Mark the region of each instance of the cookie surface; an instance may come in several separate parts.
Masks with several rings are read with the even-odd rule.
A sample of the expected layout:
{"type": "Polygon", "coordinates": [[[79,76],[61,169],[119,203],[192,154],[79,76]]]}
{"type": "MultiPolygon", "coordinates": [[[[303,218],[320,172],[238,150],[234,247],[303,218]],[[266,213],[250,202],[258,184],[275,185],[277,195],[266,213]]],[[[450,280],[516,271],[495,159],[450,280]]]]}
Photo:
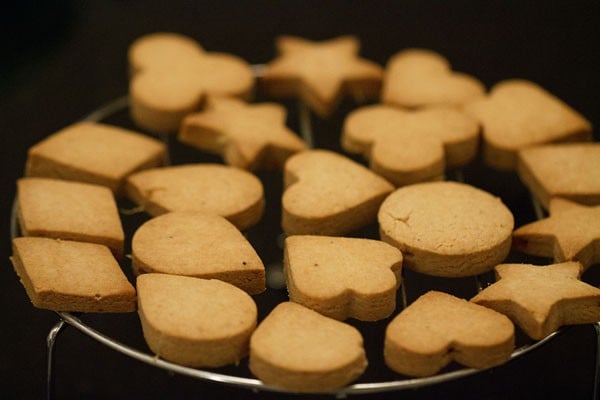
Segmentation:
{"type": "Polygon", "coordinates": [[[278,38],[277,43],[278,57],[266,65],[261,81],[262,88],[270,95],[278,97],[299,97],[314,111],[321,116],[326,116],[330,115],[343,96],[351,96],[356,100],[369,99],[377,97],[381,86],[382,74],[382,68],[375,63],[359,57],[358,54],[360,45],[358,39],[352,36],[343,36],[325,41],[315,42],[293,36],[283,36],[278,38]]]}
{"type": "Polygon", "coordinates": [[[458,106],[483,96],[485,92],[485,88],[481,82],[472,76],[462,73],[452,71],[449,62],[442,56],[434,51],[423,49],[407,49],[396,54],[391,57],[386,67],[382,92],[382,102],[408,108],[417,108],[436,105],[458,106]]]}
{"type": "Polygon", "coordinates": [[[278,304],[265,319],[261,322],[251,338],[250,345],[250,358],[249,365],[251,372],[266,384],[299,392],[318,392],[334,390],[351,382],[362,374],[367,365],[362,336],[354,327],[324,316],[301,305],[291,302],[286,302],[278,304]]]}
{"type": "Polygon", "coordinates": [[[248,104],[232,98],[224,98],[210,97],[204,111],[186,116],[183,121],[178,137],[180,141],[203,150],[221,155],[227,164],[241,168],[251,170],[271,168],[282,168],[285,160],[291,155],[306,148],[303,141],[285,125],[286,111],[284,107],[275,103],[248,104]]]}
{"type": "Polygon", "coordinates": [[[250,65],[239,57],[230,54],[205,52],[198,43],[188,37],[172,33],[155,33],[138,38],[130,47],[128,56],[132,77],[130,85],[130,104],[132,118],[138,126],[157,132],[172,133],[177,131],[184,116],[199,109],[205,95],[222,95],[248,98],[251,94],[254,83],[254,79],[250,65]]]}
{"type": "Polygon", "coordinates": [[[554,198],[550,200],[550,216],[541,220],[521,226],[513,232],[513,248],[519,251],[538,256],[553,258],[555,262],[578,261],[586,268],[595,263],[600,263],[600,206],[585,206],[560,198],[554,198]]]}
{"type": "Polygon", "coordinates": [[[236,227],[222,217],[208,213],[179,211],[168,213],[152,219],[140,226],[134,234],[132,241],[132,268],[136,274],[151,272],[190,276],[207,279],[219,279],[232,284],[251,294],[256,294],[265,290],[265,272],[263,263],[251,245],[236,227]]]}
{"type": "Polygon", "coordinates": [[[326,316],[340,320],[350,317],[365,321],[374,321],[388,317],[396,308],[396,291],[401,283],[402,256],[399,250],[383,242],[365,239],[299,235],[286,238],[284,252],[284,268],[289,296],[291,300],[317,311],[326,316]]]}
{"type": "Polygon", "coordinates": [[[483,145],[483,159],[489,166],[503,170],[512,170],[516,168],[518,151],[529,147],[552,142],[591,140],[591,124],[581,115],[566,104],[533,82],[522,80],[506,80],[495,85],[487,97],[466,105],[465,110],[479,120],[482,125],[483,145]]]}
{"type": "Polygon", "coordinates": [[[282,226],[285,233],[290,234],[342,235],[375,221],[379,206],[387,194],[393,190],[393,186],[388,182],[363,166],[339,154],[324,150],[308,150],[292,156],[285,165],[284,190],[282,201],[282,226]]]}
{"type": "Polygon", "coordinates": [[[396,372],[411,376],[429,376],[435,374],[452,361],[474,368],[487,368],[498,365],[508,360],[514,348],[514,327],[511,321],[503,314],[442,292],[430,291],[420,297],[405,309],[389,323],[385,333],[384,355],[386,364],[396,372]]]}
{"type": "Polygon", "coordinates": [[[55,178],[97,184],[109,187],[115,194],[120,195],[126,177],[136,171],[159,166],[164,163],[166,152],[165,144],[157,140],[138,133],[117,127],[99,123],[81,122],[69,126],[49,136],[29,149],[26,166],[26,176],[55,178]]]}
{"type": "Polygon", "coordinates": [[[176,166],[152,169],[134,174],[127,179],[126,191],[129,198],[141,206],[150,214],[156,216],[171,211],[201,211],[223,216],[241,230],[248,228],[260,220],[264,209],[264,196],[262,184],[259,179],[246,171],[231,167],[214,164],[189,164],[176,166]]]}
{"type": "Polygon", "coordinates": [[[594,205],[600,204],[600,143],[565,143],[539,146],[521,151],[518,156],[517,172],[520,178],[545,208],[548,208],[551,197],[560,197],[569,199],[583,204],[594,205]]]}
{"type": "Polygon", "coordinates": [[[97,244],[38,237],[20,237],[13,239],[13,254],[11,261],[30,299],[35,307],[56,311],[101,313],[106,312],[130,312],[135,310],[136,295],[135,291],[107,246],[97,244]]]}
{"type": "Polygon", "coordinates": [[[352,111],[347,117],[344,123],[342,138],[342,147],[348,152],[361,154],[370,160],[370,168],[397,186],[401,186],[422,181],[441,180],[444,175],[445,167],[460,167],[471,161],[477,153],[479,127],[476,121],[467,115],[456,109],[438,106],[416,111],[408,111],[385,105],[374,105],[365,107],[352,111]]]}
{"type": "Polygon", "coordinates": [[[257,309],[253,299],[245,292],[223,281],[152,273],[140,275],[137,279],[138,297],[138,311],[146,343],[155,354],[166,360],[191,367],[217,367],[237,363],[247,355],[250,336],[256,327],[257,309]]]}
{"type": "Polygon", "coordinates": [[[380,236],[382,240],[399,248],[404,256],[404,266],[424,274],[447,277],[455,277],[476,275],[492,269],[496,265],[504,260],[510,250],[512,229],[514,225],[512,214],[500,199],[484,191],[469,185],[455,182],[431,182],[411,185],[398,189],[384,200],[379,211],[380,236]]]}
{"type": "Polygon", "coordinates": [[[526,264],[502,264],[495,267],[497,281],[482,291],[470,301],[493,309],[506,315],[518,325],[527,335],[536,340],[542,339],[563,325],[584,324],[600,321],[600,289],[579,280],[583,265],[577,262],[566,262],[551,265],[541,266],[526,264]]]}
{"type": "Polygon", "coordinates": [[[96,243],[108,246],[117,258],[123,257],[124,234],[115,200],[112,192],[107,187],[83,183],[44,178],[21,178],[17,182],[18,214],[17,215],[22,234],[26,236],[37,236],[96,243]]]}

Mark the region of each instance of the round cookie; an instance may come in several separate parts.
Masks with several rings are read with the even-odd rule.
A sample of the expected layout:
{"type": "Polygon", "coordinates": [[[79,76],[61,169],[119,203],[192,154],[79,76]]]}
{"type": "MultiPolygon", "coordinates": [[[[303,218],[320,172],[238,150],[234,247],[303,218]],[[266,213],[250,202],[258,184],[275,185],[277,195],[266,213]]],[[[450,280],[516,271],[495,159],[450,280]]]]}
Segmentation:
{"type": "Polygon", "coordinates": [[[466,184],[454,182],[432,182],[407,186],[399,189],[386,198],[379,211],[380,237],[385,241],[399,248],[404,256],[404,263],[406,267],[425,274],[446,277],[459,277],[476,275],[488,271],[504,260],[510,249],[512,232],[514,221],[511,212],[499,199],[486,192],[466,184]]]}

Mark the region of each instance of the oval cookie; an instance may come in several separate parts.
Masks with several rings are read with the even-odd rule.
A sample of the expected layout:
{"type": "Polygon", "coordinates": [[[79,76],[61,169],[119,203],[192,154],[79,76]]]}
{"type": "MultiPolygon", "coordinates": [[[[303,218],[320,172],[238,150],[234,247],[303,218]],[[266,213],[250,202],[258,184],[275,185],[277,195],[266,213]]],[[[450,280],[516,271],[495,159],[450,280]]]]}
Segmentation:
{"type": "Polygon", "coordinates": [[[179,364],[195,367],[217,367],[236,363],[247,355],[250,336],[255,329],[257,316],[256,304],[248,294],[230,284],[217,280],[207,280],[189,277],[160,274],[142,274],[137,279],[138,301],[138,311],[142,326],[145,340],[152,351],[160,357],[179,364]]]}
{"type": "Polygon", "coordinates": [[[512,229],[514,225],[513,216],[501,200],[486,192],[466,184],[451,182],[434,182],[411,185],[401,188],[392,193],[382,204],[378,215],[381,239],[399,248],[403,252],[405,266],[419,272],[436,276],[455,277],[476,275],[487,271],[504,260],[510,250],[512,229]]]}

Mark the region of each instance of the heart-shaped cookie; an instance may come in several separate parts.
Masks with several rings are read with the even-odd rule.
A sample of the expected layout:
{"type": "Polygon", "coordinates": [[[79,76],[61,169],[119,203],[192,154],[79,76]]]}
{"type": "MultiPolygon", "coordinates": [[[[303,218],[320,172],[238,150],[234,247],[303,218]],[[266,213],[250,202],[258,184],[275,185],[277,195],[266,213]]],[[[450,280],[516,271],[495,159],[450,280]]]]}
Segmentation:
{"type": "Polygon", "coordinates": [[[476,121],[459,110],[443,106],[437,106],[415,111],[408,111],[385,105],[375,105],[361,108],[351,112],[345,120],[342,137],[342,146],[346,151],[361,154],[370,160],[370,168],[397,186],[401,186],[422,181],[443,179],[445,166],[452,167],[463,166],[473,159],[477,152],[479,127],[476,121]]]}
{"type": "Polygon", "coordinates": [[[224,218],[217,215],[200,212],[191,212],[179,211],[161,215],[148,221],[138,228],[132,239],[132,268],[136,274],[151,272],[190,276],[207,279],[219,279],[232,284],[252,294],[256,294],[265,290],[265,273],[263,264],[256,252],[239,230],[224,218]]]}
{"type": "Polygon", "coordinates": [[[129,50],[129,62],[132,75],[130,86],[130,105],[132,118],[137,125],[155,132],[172,133],[178,131],[183,116],[199,109],[205,95],[224,95],[248,98],[254,85],[254,79],[250,65],[242,59],[230,54],[205,52],[196,41],[182,35],[171,33],[156,33],[141,37],[132,44],[129,50]]]}
{"type": "Polygon", "coordinates": [[[401,282],[402,255],[398,249],[382,241],[355,238],[297,235],[286,238],[284,252],[284,268],[289,296],[291,300],[315,310],[326,316],[341,320],[351,317],[365,321],[374,321],[388,317],[396,308],[396,290],[401,282]]]}
{"type": "Polygon", "coordinates": [[[282,200],[282,227],[286,234],[342,235],[375,221],[379,206],[384,199],[394,188],[391,184],[365,167],[339,154],[324,150],[308,150],[292,156],[286,163],[284,180],[285,190],[282,200]]]}
{"type": "Polygon", "coordinates": [[[416,108],[434,105],[443,105],[458,106],[483,96],[486,89],[480,81],[469,75],[452,71],[449,62],[441,55],[430,50],[422,49],[406,49],[391,57],[386,67],[382,92],[382,102],[409,108],[416,108]]]}
{"type": "Polygon", "coordinates": [[[503,314],[442,292],[430,291],[419,298],[393,319],[386,329],[384,349],[385,362],[391,369],[402,374],[413,376],[426,376],[433,375],[452,361],[474,368],[486,368],[501,364],[509,359],[514,347],[514,327],[510,320],[503,314]]]}

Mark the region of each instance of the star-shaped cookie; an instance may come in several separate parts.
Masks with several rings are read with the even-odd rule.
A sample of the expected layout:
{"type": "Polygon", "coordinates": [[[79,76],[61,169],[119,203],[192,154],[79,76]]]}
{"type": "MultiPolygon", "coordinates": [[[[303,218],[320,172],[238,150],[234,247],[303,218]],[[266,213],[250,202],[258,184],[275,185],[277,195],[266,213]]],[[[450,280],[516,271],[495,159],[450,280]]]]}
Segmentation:
{"type": "Polygon", "coordinates": [[[277,49],[281,55],[266,66],[261,82],[264,90],[272,96],[281,97],[299,97],[314,111],[321,116],[326,116],[330,114],[343,95],[349,95],[358,100],[378,97],[383,73],[382,67],[373,62],[358,57],[359,45],[358,39],[352,36],[344,36],[321,42],[315,42],[296,37],[284,36],[277,40],[277,49]]]}
{"type": "Polygon", "coordinates": [[[185,36],[172,33],[156,33],[141,37],[131,45],[128,56],[132,77],[130,85],[130,107],[133,120],[139,126],[152,131],[170,133],[177,132],[182,118],[187,114],[198,110],[206,94],[249,98],[255,82],[250,64],[236,56],[229,54],[204,51],[198,43],[185,36]]]}
{"type": "Polygon", "coordinates": [[[227,164],[241,168],[252,170],[263,168],[281,168],[288,157],[306,147],[303,141],[295,134],[285,126],[286,112],[284,107],[274,103],[248,104],[234,98],[216,97],[209,97],[204,111],[189,115],[184,119],[178,137],[180,141],[206,151],[222,155],[227,164]]]}
{"type": "Polygon", "coordinates": [[[499,264],[495,269],[498,280],[471,299],[475,303],[491,308],[506,315],[522,328],[525,333],[535,340],[539,340],[545,337],[563,325],[584,324],[600,321],[600,289],[579,280],[583,265],[577,262],[566,262],[544,266],[538,266],[527,264],[499,264]]]}
{"type": "Polygon", "coordinates": [[[595,263],[600,262],[600,206],[586,206],[567,200],[559,198],[553,198],[550,202],[550,217],[523,226],[513,231],[513,248],[531,255],[547,257],[553,257],[555,262],[559,262],[575,260],[580,262],[586,268],[595,263]]]}

